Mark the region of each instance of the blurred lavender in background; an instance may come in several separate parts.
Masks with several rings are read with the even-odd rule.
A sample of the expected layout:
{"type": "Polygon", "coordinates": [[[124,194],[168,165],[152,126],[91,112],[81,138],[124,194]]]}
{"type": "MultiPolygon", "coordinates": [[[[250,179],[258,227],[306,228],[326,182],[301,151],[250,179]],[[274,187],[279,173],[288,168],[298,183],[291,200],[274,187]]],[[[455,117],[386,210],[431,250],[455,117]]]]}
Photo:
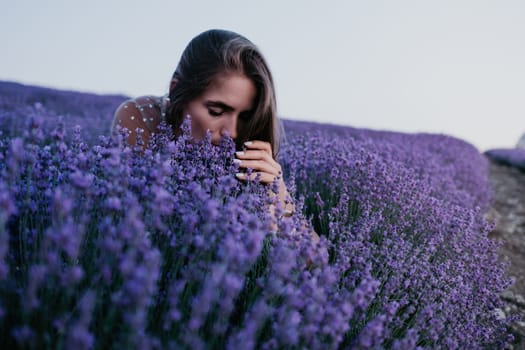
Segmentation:
{"type": "Polygon", "coordinates": [[[43,129],[49,131],[55,128],[61,121],[66,129],[71,130],[76,125],[82,126],[84,139],[89,142],[94,142],[99,135],[108,135],[112,116],[117,106],[127,98],[125,96],[117,95],[101,95],[54,89],[44,87],[24,85],[17,83],[0,81],[0,130],[7,136],[21,135],[27,118],[31,116],[45,116],[43,129]]]}
{"type": "Polygon", "coordinates": [[[525,148],[520,148],[516,148],[504,149],[492,149],[484,152],[484,154],[501,164],[503,164],[517,168],[525,172],[525,148]]]}
{"type": "Polygon", "coordinates": [[[501,148],[491,149],[484,152],[485,155],[493,160],[498,163],[513,167],[525,171],[525,134],[523,134],[517,143],[515,148],[501,148]]]}

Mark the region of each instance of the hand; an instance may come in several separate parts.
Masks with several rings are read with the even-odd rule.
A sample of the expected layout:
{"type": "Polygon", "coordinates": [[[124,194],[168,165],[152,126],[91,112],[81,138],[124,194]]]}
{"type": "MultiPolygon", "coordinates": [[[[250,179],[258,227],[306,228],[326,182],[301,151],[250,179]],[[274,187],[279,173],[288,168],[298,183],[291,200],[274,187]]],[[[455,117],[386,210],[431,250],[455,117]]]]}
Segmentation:
{"type": "MultiPolygon", "coordinates": [[[[239,180],[253,180],[258,178],[263,184],[272,184],[277,178],[278,184],[278,188],[271,187],[270,192],[271,197],[277,196],[281,206],[287,216],[291,215],[294,210],[294,206],[290,201],[288,192],[282,176],[282,170],[280,164],[273,159],[272,150],[270,143],[262,141],[249,141],[244,144],[246,148],[243,152],[236,152],[236,157],[235,162],[238,164],[239,168],[246,169],[248,168],[254,171],[250,174],[240,172],[235,175],[239,180]]],[[[269,209],[273,212],[273,206],[269,209]]]]}
{"type": "MultiPolygon", "coordinates": [[[[277,196],[285,217],[292,215],[295,210],[295,205],[290,201],[290,197],[282,176],[282,170],[280,164],[273,159],[272,149],[270,143],[262,141],[249,141],[244,143],[246,149],[241,152],[236,152],[236,158],[234,161],[238,164],[239,168],[245,169],[249,168],[254,170],[250,175],[243,173],[237,173],[236,177],[241,180],[253,180],[258,177],[260,181],[266,184],[271,184],[277,177],[279,187],[277,193],[270,189],[270,196],[277,196]]],[[[311,230],[310,234],[314,243],[318,243],[320,239],[318,235],[315,231],[311,230]]],[[[275,205],[270,205],[269,209],[272,216],[275,216],[275,205]]],[[[271,224],[271,230],[274,231],[277,229],[276,221],[271,224]]],[[[306,223],[303,221],[303,227],[306,227],[306,223]]]]}
{"type": "Polygon", "coordinates": [[[244,143],[246,149],[240,152],[236,152],[236,158],[234,161],[238,164],[239,168],[245,169],[249,168],[254,171],[249,175],[245,173],[237,173],[236,177],[241,180],[253,180],[257,177],[262,183],[269,184],[273,182],[276,177],[279,177],[279,180],[282,181],[282,170],[280,164],[273,159],[272,150],[270,143],[262,141],[249,141],[244,143]]]}

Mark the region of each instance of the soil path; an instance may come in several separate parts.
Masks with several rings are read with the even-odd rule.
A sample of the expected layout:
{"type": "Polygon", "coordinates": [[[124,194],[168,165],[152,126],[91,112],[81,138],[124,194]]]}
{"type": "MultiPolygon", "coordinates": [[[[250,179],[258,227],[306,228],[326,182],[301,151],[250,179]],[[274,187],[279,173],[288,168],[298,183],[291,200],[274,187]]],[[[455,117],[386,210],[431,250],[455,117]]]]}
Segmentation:
{"type": "Polygon", "coordinates": [[[496,224],[489,237],[499,240],[503,240],[503,244],[500,250],[501,259],[509,263],[506,274],[515,279],[515,283],[501,295],[506,305],[504,311],[506,315],[517,313],[521,315],[522,321],[516,322],[511,329],[516,339],[512,349],[525,350],[525,228],[525,173],[516,168],[505,165],[499,164],[489,159],[489,180],[492,188],[494,199],[491,211],[487,217],[496,224]]]}

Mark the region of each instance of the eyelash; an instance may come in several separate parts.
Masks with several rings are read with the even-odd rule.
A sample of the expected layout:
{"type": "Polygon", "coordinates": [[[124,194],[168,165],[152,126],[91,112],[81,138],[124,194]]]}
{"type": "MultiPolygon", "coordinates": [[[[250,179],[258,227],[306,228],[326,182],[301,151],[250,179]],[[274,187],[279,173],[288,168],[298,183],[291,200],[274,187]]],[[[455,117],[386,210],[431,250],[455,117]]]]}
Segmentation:
{"type": "Polygon", "coordinates": [[[223,111],[218,112],[211,109],[208,109],[209,114],[214,117],[218,117],[222,115],[225,112],[223,111]]]}
{"type": "MultiPolygon", "coordinates": [[[[223,115],[224,113],[224,111],[222,111],[218,112],[212,109],[208,109],[208,113],[213,117],[218,117],[223,115]]],[[[250,119],[251,115],[250,113],[246,112],[245,113],[241,113],[238,118],[245,121],[250,119]]]]}

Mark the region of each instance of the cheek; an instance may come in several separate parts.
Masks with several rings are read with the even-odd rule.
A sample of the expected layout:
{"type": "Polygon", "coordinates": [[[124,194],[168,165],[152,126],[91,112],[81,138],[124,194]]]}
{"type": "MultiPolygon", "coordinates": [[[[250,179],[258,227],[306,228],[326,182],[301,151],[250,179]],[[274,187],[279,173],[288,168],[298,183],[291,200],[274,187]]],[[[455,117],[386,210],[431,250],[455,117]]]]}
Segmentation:
{"type": "Polygon", "coordinates": [[[189,114],[191,117],[191,123],[192,137],[199,140],[205,137],[207,131],[210,130],[213,134],[215,127],[213,120],[208,114],[208,110],[204,107],[200,107],[195,104],[189,104],[184,110],[184,115],[186,116],[189,114]]]}
{"type": "Polygon", "coordinates": [[[206,123],[203,123],[202,120],[198,119],[199,118],[192,117],[191,128],[192,126],[192,137],[193,137],[200,140],[201,139],[205,137],[206,133],[209,128],[207,127],[206,123]]]}
{"type": "Polygon", "coordinates": [[[188,115],[192,117],[192,119],[193,119],[200,116],[202,113],[199,109],[199,107],[197,103],[195,102],[191,102],[193,103],[189,103],[183,110],[183,116],[186,118],[188,115]]]}

